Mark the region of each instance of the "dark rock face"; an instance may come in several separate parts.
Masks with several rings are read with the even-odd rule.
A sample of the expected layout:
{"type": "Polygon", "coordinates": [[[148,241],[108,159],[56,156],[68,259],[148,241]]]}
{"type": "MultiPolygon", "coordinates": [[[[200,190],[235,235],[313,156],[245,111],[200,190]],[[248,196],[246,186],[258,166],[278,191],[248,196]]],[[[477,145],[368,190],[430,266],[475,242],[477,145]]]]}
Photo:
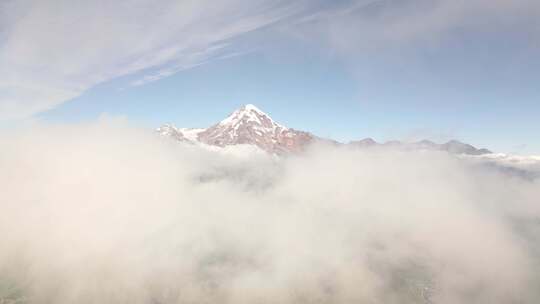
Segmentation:
{"type": "Polygon", "coordinates": [[[486,149],[478,149],[471,145],[459,142],[460,141],[453,140],[441,145],[441,149],[455,154],[462,154],[475,155],[488,154],[492,152],[486,149]]]}

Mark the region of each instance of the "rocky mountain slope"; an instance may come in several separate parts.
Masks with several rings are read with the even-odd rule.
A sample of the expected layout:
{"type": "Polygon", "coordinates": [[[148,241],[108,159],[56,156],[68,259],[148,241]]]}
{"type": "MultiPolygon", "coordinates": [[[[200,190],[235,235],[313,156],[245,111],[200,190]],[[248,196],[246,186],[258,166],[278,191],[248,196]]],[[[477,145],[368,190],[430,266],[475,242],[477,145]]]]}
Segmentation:
{"type": "Polygon", "coordinates": [[[231,145],[244,144],[254,145],[270,153],[279,154],[293,152],[299,152],[303,150],[305,146],[317,139],[317,137],[308,132],[300,131],[286,127],[276,122],[266,114],[253,105],[248,104],[235,111],[226,118],[218,123],[206,129],[195,129],[177,128],[171,125],[165,125],[159,128],[158,132],[164,135],[172,137],[178,140],[192,142],[199,142],[209,145],[222,147],[231,145]]]}

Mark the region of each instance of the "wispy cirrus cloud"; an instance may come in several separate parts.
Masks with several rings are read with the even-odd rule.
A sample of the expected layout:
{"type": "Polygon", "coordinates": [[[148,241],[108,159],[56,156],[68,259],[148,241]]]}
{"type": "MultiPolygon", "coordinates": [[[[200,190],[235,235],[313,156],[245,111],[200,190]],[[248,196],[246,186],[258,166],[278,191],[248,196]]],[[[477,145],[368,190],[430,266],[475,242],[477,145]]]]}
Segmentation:
{"type": "MultiPolygon", "coordinates": [[[[361,62],[384,49],[403,54],[403,50],[416,54],[431,48],[443,49],[452,54],[454,45],[441,43],[453,37],[471,33],[491,35],[501,33],[500,47],[485,47],[504,54],[496,55],[491,63],[508,64],[500,70],[515,69],[512,61],[519,61],[520,66],[530,65],[530,55],[540,48],[540,3],[534,0],[433,0],[351,0],[339,1],[227,0],[216,2],[208,0],[173,1],[127,0],[121,1],[9,0],[0,3],[0,120],[25,118],[54,107],[81,94],[97,84],[119,77],[137,73],[141,77],[132,81],[131,85],[141,85],[164,78],[189,68],[246,51],[234,43],[236,38],[259,29],[275,25],[279,33],[291,34],[300,39],[314,40],[321,48],[330,50],[348,61],[361,62]],[[502,57],[513,52],[515,58],[502,57]]],[[[474,65],[475,57],[463,66],[474,65]]],[[[462,46],[469,55],[470,46],[462,46]]],[[[258,46],[249,45],[247,50],[258,46]]],[[[463,55],[456,53],[456,59],[463,55]]]]}
{"type": "Polygon", "coordinates": [[[443,40],[457,33],[467,33],[473,31],[486,33],[509,32],[530,33],[529,42],[538,46],[540,35],[540,29],[538,20],[540,16],[540,2],[533,0],[410,0],[350,0],[303,17],[297,20],[296,30],[302,35],[315,37],[318,41],[329,43],[333,48],[350,53],[355,53],[359,50],[369,50],[395,46],[401,47],[408,45],[416,46],[420,43],[431,43],[443,40]]]}
{"type": "Polygon", "coordinates": [[[271,24],[297,12],[300,7],[297,3],[293,5],[279,0],[259,0],[253,1],[229,0],[217,2],[211,1],[176,1],[168,0],[158,2],[143,0],[113,1],[10,1],[0,5],[0,71],[0,120],[23,118],[51,108],[79,95],[96,84],[121,76],[147,70],[160,70],[157,74],[136,83],[143,83],[169,75],[183,68],[196,65],[218,54],[222,55],[225,42],[246,33],[271,24]]]}
{"type": "Polygon", "coordinates": [[[537,99],[536,85],[540,80],[540,1],[533,0],[349,0],[297,19],[294,27],[282,27],[283,32],[318,47],[331,57],[339,59],[357,82],[360,102],[366,104],[378,104],[408,106],[415,109],[454,108],[458,104],[461,110],[467,108],[474,111],[469,105],[497,106],[518,98],[521,103],[533,105],[537,99]]]}

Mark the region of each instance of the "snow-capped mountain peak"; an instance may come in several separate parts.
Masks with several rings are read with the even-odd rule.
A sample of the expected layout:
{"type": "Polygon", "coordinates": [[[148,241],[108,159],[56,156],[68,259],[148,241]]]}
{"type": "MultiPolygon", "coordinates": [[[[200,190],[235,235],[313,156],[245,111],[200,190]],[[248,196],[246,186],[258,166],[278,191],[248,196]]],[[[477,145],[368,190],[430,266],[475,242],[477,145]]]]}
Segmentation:
{"type": "Polygon", "coordinates": [[[235,130],[239,128],[242,124],[251,123],[255,126],[262,130],[264,129],[268,131],[274,131],[277,129],[285,130],[289,128],[287,128],[274,121],[271,117],[264,112],[259,109],[255,106],[251,104],[247,104],[236,110],[225,119],[218,123],[218,125],[223,126],[231,126],[235,130]]]}
{"type": "Polygon", "coordinates": [[[206,129],[186,129],[176,128],[170,125],[165,125],[158,129],[161,134],[172,137],[182,141],[193,142],[197,142],[209,145],[222,147],[230,145],[245,144],[254,145],[270,153],[278,153],[301,151],[306,144],[311,142],[315,137],[309,133],[288,128],[276,122],[267,114],[252,104],[247,104],[236,110],[223,120],[216,124],[206,129]]]}

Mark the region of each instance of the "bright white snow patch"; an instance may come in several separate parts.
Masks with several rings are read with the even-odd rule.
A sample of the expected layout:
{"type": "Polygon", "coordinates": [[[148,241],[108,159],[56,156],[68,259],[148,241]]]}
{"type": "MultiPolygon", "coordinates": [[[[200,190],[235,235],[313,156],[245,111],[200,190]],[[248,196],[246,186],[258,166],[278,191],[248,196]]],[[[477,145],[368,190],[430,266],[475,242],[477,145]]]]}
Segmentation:
{"type": "Polygon", "coordinates": [[[179,131],[183,134],[185,138],[191,141],[197,141],[199,133],[200,133],[207,129],[201,128],[180,128],[179,131]]]}
{"type": "Polygon", "coordinates": [[[274,121],[271,117],[252,104],[248,104],[235,111],[226,118],[219,123],[219,125],[224,126],[230,126],[236,131],[243,120],[247,122],[254,122],[262,126],[264,118],[265,119],[271,122],[272,128],[264,127],[261,129],[274,132],[278,129],[287,130],[289,129],[274,121]]]}

